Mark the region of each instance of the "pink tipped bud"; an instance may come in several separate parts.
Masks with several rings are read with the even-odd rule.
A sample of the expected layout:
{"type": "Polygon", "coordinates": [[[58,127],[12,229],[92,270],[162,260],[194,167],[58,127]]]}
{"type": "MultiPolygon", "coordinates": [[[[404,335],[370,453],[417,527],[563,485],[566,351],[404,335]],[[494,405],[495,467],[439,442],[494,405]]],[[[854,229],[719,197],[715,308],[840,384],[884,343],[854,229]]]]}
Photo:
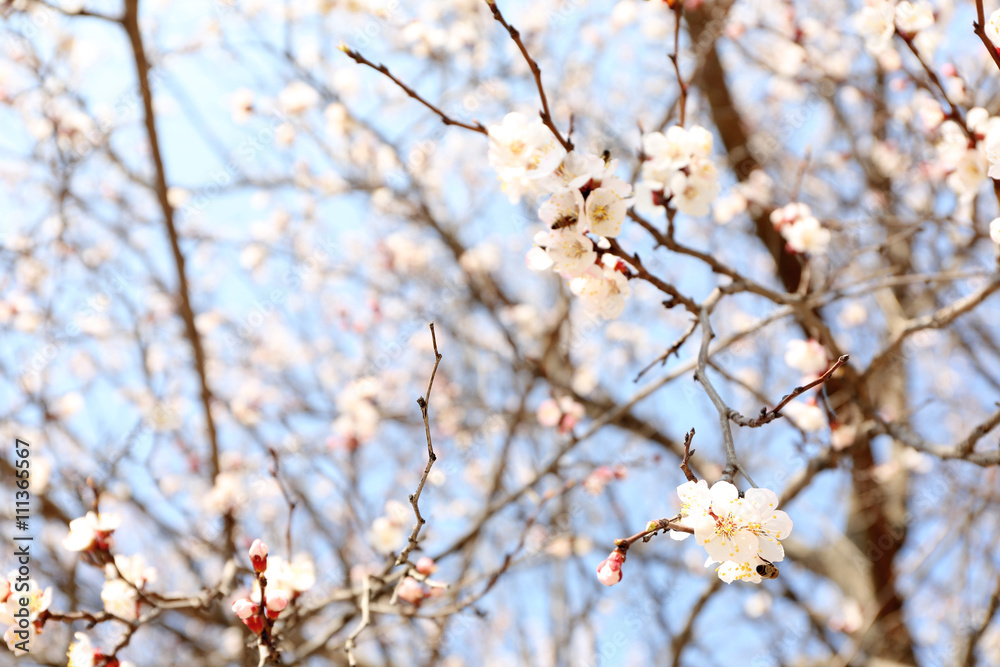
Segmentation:
{"type": "Polygon", "coordinates": [[[621,581],[623,574],[621,569],[625,559],[624,554],[617,550],[611,552],[607,559],[603,560],[597,568],[598,579],[603,584],[607,586],[615,585],[621,581]]]}
{"type": "Polygon", "coordinates": [[[5,603],[10,596],[11,590],[10,582],[4,579],[0,584],[0,604],[5,603]]]}
{"type": "Polygon", "coordinates": [[[949,77],[954,77],[958,75],[957,69],[953,63],[947,63],[942,66],[941,71],[944,76],[949,77]]]}
{"type": "Polygon", "coordinates": [[[287,606],[289,602],[289,592],[280,589],[268,590],[266,596],[266,607],[268,616],[273,619],[277,617],[287,606]]]}
{"type": "Polygon", "coordinates": [[[424,587],[415,579],[411,577],[406,577],[398,588],[398,598],[410,603],[415,604],[419,603],[425,596],[424,587]]]}
{"type": "Polygon", "coordinates": [[[267,563],[268,547],[261,539],[255,539],[250,548],[249,553],[255,572],[260,573],[266,571],[267,563]]]}
{"type": "Polygon", "coordinates": [[[416,564],[416,570],[421,574],[426,575],[430,575],[437,571],[438,567],[432,558],[424,556],[419,559],[416,564]]]}
{"type": "Polygon", "coordinates": [[[250,631],[256,635],[260,635],[263,630],[263,626],[264,622],[262,617],[258,615],[255,615],[243,620],[243,622],[250,631]]]}
{"type": "Polygon", "coordinates": [[[246,598],[242,598],[234,602],[232,606],[233,612],[240,618],[245,620],[257,614],[259,608],[252,601],[246,598]]]}

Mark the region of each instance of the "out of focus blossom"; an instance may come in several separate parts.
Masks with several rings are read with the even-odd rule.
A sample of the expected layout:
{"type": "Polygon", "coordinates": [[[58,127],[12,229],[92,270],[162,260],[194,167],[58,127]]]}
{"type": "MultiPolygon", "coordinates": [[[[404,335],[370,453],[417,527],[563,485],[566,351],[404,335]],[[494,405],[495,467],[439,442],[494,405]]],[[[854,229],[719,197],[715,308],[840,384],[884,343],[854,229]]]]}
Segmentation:
{"type": "Polygon", "coordinates": [[[798,427],[804,431],[811,432],[821,430],[825,428],[827,423],[824,411],[817,404],[814,398],[805,402],[795,401],[791,402],[782,409],[782,414],[793,421],[798,427]]]}
{"type": "Polygon", "coordinates": [[[428,595],[426,589],[422,584],[412,577],[406,577],[401,583],[398,589],[398,598],[411,604],[417,604],[428,595]]]}
{"type": "Polygon", "coordinates": [[[70,532],[63,542],[64,547],[71,551],[89,551],[93,549],[104,551],[108,550],[113,544],[112,533],[120,524],[120,518],[113,514],[98,514],[94,512],[88,512],[85,516],[71,521],[69,526],[70,532]]]}
{"type": "Polygon", "coordinates": [[[809,207],[801,203],[793,203],[772,211],[770,218],[772,223],[785,239],[790,249],[799,253],[821,254],[825,253],[831,240],[831,233],[812,215],[809,207]]]}
{"type": "Polygon", "coordinates": [[[1000,245],[1000,218],[994,218],[989,225],[989,231],[991,239],[996,243],[1000,245]]]}
{"type": "Polygon", "coordinates": [[[934,25],[934,19],[933,8],[927,0],[918,0],[914,2],[904,0],[895,7],[895,24],[900,31],[909,35],[913,35],[922,30],[934,25]]]}
{"type": "Polygon", "coordinates": [[[854,25],[864,40],[866,49],[873,55],[879,55],[889,48],[895,29],[896,10],[894,4],[891,0],[867,0],[865,5],[853,18],[854,25]]]}
{"type": "Polygon", "coordinates": [[[622,567],[625,560],[625,555],[620,551],[616,549],[609,554],[610,555],[598,565],[597,570],[598,580],[606,586],[612,586],[620,582],[623,576],[622,567]]]}
{"type": "Polygon", "coordinates": [[[416,569],[420,574],[426,575],[430,575],[437,571],[438,567],[432,558],[425,556],[417,560],[416,569]]]}
{"type": "Polygon", "coordinates": [[[582,483],[583,488],[589,493],[593,495],[599,495],[612,480],[623,479],[627,476],[627,469],[622,465],[617,465],[613,466],[601,466],[589,473],[582,483]]]}
{"type": "Polygon", "coordinates": [[[784,360],[789,366],[798,370],[807,376],[817,376],[827,369],[829,363],[827,353],[822,344],[813,339],[804,340],[796,339],[787,342],[784,360]]]}
{"type": "Polygon", "coordinates": [[[557,399],[547,399],[540,404],[536,412],[536,416],[540,425],[547,427],[558,426],[561,433],[568,433],[585,415],[585,408],[569,396],[564,396],[557,399]]]}

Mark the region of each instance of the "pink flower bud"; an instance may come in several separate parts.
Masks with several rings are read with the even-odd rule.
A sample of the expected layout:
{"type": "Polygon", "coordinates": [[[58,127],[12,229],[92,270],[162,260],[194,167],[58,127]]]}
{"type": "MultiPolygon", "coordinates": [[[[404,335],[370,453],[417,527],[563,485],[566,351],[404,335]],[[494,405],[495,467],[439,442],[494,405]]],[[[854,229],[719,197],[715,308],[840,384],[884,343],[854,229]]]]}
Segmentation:
{"type": "Polygon", "coordinates": [[[256,635],[260,635],[263,630],[263,619],[260,615],[255,615],[243,620],[243,622],[250,631],[256,635]]]}
{"type": "Polygon", "coordinates": [[[597,568],[598,579],[603,584],[607,586],[615,585],[621,581],[623,574],[621,568],[625,560],[625,555],[617,549],[610,553],[607,559],[603,560],[597,568]]]}
{"type": "Polygon", "coordinates": [[[438,567],[432,558],[424,556],[419,559],[416,564],[416,570],[423,575],[430,575],[437,571],[438,567]]]}
{"type": "Polygon", "coordinates": [[[261,539],[255,539],[250,548],[249,553],[255,572],[260,573],[266,571],[267,563],[268,547],[261,539]]]}
{"type": "Polygon", "coordinates": [[[269,618],[277,618],[281,611],[285,609],[289,602],[289,592],[280,589],[268,590],[266,596],[266,607],[269,618]]]}
{"type": "Polygon", "coordinates": [[[415,604],[419,603],[425,596],[424,587],[415,579],[411,577],[406,577],[401,584],[398,590],[398,598],[410,603],[415,604]]]}
{"type": "Polygon", "coordinates": [[[246,598],[242,598],[233,602],[232,609],[240,619],[246,619],[257,614],[258,608],[252,601],[246,598]]]}
{"type": "Polygon", "coordinates": [[[6,602],[10,595],[11,589],[10,582],[4,579],[0,584],[0,605],[6,602]]]}

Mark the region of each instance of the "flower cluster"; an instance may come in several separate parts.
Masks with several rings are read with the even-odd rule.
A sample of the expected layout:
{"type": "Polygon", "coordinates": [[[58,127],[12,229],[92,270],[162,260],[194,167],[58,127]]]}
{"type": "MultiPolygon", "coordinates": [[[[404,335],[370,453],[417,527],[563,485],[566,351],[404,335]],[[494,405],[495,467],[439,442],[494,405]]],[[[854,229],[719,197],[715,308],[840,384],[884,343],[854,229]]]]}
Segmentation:
{"type": "MultiPolygon", "coordinates": [[[[268,547],[261,539],[254,539],[248,553],[256,576],[253,593],[250,598],[240,598],[233,602],[232,610],[253,634],[259,635],[271,626],[273,622],[301,592],[292,588],[293,581],[277,572],[273,578],[269,578],[268,547]],[[261,593],[261,580],[267,582],[263,599],[261,593]]],[[[313,581],[298,583],[311,585],[313,581]]]]}
{"type": "Polygon", "coordinates": [[[9,650],[16,655],[23,655],[30,652],[33,640],[42,630],[41,614],[47,610],[52,601],[52,588],[42,590],[34,579],[30,579],[16,571],[8,573],[6,580],[0,581],[0,624],[8,626],[3,636],[9,650]]]}
{"type": "Polygon", "coordinates": [[[896,4],[895,0],[867,0],[866,5],[853,18],[854,25],[865,42],[865,47],[873,56],[880,56],[890,49],[892,38],[896,31],[908,36],[913,36],[934,25],[935,20],[933,7],[928,0],[904,1],[896,4]]]}
{"type": "Polygon", "coordinates": [[[620,315],[630,294],[627,265],[609,252],[611,245],[607,240],[619,235],[630,201],[631,185],[613,176],[618,162],[599,156],[567,152],[540,119],[530,120],[519,112],[506,115],[501,124],[488,128],[490,140],[489,160],[502,182],[502,188],[515,204],[525,195],[551,195],[539,206],[538,215],[547,228],[534,236],[535,245],[527,255],[526,264],[533,270],[553,270],[569,281],[571,290],[581,299],[586,309],[608,319],[615,319],[620,315]]]}
{"type": "MultiPolygon", "coordinates": [[[[681,512],[686,524],[693,528],[696,540],[708,553],[707,564],[720,563],[716,574],[727,583],[737,580],[759,583],[766,574],[768,565],[783,560],[784,551],[780,541],[788,536],[792,529],[792,522],[786,513],[777,509],[778,499],[775,493],[767,489],[750,489],[741,497],[736,487],[729,482],[719,481],[710,488],[705,480],[683,483],[677,490],[683,504],[681,512]]],[[[673,539],[686,539],[690,534],[671,530],[673,539]]]]}
{"type": "Polygon", "coordinates": [[[644,134],[642,138],[643,153],[646,158],[642,165],[642,181],[636,186],[635,205],[638,212],[646,214],[655,213],[655,208],[670,203],[676,210],[692,216],[706,216],[709,212],[711,203],[719,193],[720,187],[717,167],[710,158],[713,142],[712,134],[698,125],[688,130],[674,125],[666,133],[656,132],[644,134]]]}
{"type": "Polygon", "coordinates": [[[535,247],[527,254],[527,265],[534,270],[552,269],[570,282],[571,290],[582,299],[586,308],[608,319],[618,318],[630,293],[624,263],[606,251],[611,247],[607,240],[619,234],[626,215],[631,186],[613,175],[617,162],[592,155],[586,156],[571,151],[551,175],[547,183],[555,193],[539,207],[538,215],[547,228],[534,236],[535,247]]]}
{"type": "Polygon", "coordinates": [[[770,214],[770,219],[775,228],[780,232],[790,250],[799,253],[808,253],[816,255],[824,254],[828,248],[832,235],[812,214],[808,205],[800,203],[791,203],[781,208],[776,209],[770,214]]]}

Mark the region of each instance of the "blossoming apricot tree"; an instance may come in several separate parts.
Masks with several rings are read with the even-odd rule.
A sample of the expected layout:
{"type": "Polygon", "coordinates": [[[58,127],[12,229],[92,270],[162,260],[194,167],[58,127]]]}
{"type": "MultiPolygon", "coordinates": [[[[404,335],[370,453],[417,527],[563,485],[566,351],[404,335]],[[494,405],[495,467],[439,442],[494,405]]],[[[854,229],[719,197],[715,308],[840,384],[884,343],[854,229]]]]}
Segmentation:
{"type": "Polygon", "coordinates": [[[29,476],[29,519],[9,509],[3,531],[30,542],[30,559],[1,553],[0,623],[11,662],[95,667],[179,665],[618,665],[629,664],[964,665],[1000,663],[999,446],[1000,340],[1000,9],[983,0],[790,0],[500,0],[172,3],[132,0],[10,0],[0,3],[0,263],[0,429],[6,442],[30,442],[28,465],[0,455],[1,507],[11,507],[29,476]]]}

